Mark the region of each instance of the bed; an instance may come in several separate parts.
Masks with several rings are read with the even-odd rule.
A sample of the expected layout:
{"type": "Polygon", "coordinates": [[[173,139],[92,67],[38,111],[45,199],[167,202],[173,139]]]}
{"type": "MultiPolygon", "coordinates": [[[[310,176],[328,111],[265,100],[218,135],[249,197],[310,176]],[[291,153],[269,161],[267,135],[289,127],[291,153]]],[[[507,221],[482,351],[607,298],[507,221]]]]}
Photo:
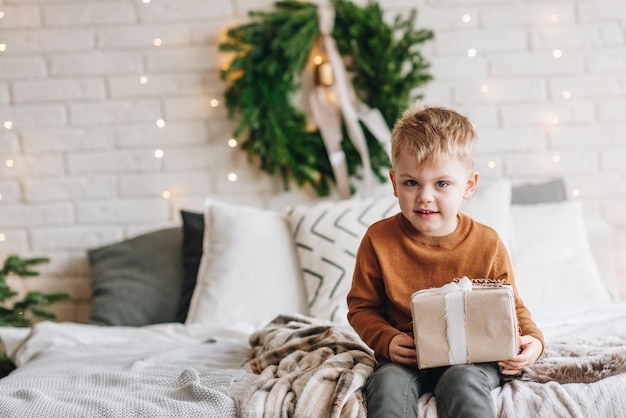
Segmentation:
{"type": "MultiPolygon", "coordinates": [[[[89,251],[93,288],[93,303],[89,324],[41,322],[28,329],[0,328],[0,342],[18,368],[0,380],[0,415],[4,417],[116,417],[120,416],[155,417],[231,417],[366,417],[362,386],[375,365],[372,353],[347,325],[345,295],[349,287],[356,248],[368,224],[398,211],[394,197],[382,192],[379,197],[338,201],[325,200],[276,212],[208,199],[203,212],[181,211],[182,226],[167,228],[89,251]]],[[[556,180],[516,186],[505,180],[483,182],[462,210],[497,229],[511,254],[520,291],[547,340],[545,355],[519,378],[491,392],[499,417],[623,417],[626,413],[626,305],[613,269],[608,225],[601,219],[584,219],[580,201],[567,200],[562,180],[556,180]]],[[[437,417],[435,399],[429,393],[420,397],[420,417],[437,417]]]]}

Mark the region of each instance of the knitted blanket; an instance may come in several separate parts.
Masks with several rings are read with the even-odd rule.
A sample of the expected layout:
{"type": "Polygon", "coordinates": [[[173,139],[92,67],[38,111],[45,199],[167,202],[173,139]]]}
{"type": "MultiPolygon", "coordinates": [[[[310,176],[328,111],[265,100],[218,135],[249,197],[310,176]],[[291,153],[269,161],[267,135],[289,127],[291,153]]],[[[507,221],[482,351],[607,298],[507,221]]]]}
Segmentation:
{"type": "Polygon", "coordinates": [[[260,375],[245,395],[240,409],[243,417],[249,418],[258,417],[366,417],[366,411],[361,389],[375,364],[372,351],[352,333],[310,318],[295,316],[280,316],[265,328],[251,335],[250,340],[253,354],[249,366],[260,375]]]}

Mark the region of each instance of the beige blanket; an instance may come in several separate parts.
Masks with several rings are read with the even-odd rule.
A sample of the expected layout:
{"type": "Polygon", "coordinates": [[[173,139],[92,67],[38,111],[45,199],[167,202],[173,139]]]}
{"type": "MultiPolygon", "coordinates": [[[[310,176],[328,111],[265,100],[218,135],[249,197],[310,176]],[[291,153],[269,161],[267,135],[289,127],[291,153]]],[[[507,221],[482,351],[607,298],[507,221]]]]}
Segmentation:
{"type": "Polygon", "coordinates": [[[372,370],[375,363],[371,350],[352,333],[310,318],[280,316],[268,326],[252,335],[250,339],[254,356],[249,365],[259,376],[255,383],[251,386],[245,396],[240,409],[242,417],[366,417],[365,407],[361,389],[372,370]]]}
{"type": "MultiPolygon", "coordinates": [[[[366,417],[366,411],[361,389],[375,364],[371,351],[353,333],[310,318],[282,316],[265,328],[252,335],[250,340],[253,354],[249,366],[260,375],[247,392],[241,405],[242,417],[366,417]]],[[[498,417],[575,417],[586,418],[626,417],[626,336],[613,336],[600,339],[566,339],[548,342],[544,355],[518,379],[494,390],[492,396],[498,417]]],[[[437,418],[436,402],[431,393],[419,398],[419,417],[437,418]]]]}

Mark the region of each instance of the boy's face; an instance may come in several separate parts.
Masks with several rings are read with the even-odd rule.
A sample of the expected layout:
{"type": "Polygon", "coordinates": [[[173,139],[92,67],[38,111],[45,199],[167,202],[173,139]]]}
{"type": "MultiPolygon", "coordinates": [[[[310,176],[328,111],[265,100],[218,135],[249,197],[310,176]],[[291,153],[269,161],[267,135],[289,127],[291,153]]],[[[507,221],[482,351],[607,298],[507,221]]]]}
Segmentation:
{"type": "Polygon", "coordinates": [[[465,167],[462,163],[455,159],[442,159],[433,164],[419,165],[415,157],[404,154],[397,160],[394,169],[390,170],[390,176],[394,191],[394,195],[398,198],[401,211],[415,229],[428,236],[442,236],[450,234],[457,228],[457,217],[462,201],[471,197],[478,180],[478,173],[465,167]]]}

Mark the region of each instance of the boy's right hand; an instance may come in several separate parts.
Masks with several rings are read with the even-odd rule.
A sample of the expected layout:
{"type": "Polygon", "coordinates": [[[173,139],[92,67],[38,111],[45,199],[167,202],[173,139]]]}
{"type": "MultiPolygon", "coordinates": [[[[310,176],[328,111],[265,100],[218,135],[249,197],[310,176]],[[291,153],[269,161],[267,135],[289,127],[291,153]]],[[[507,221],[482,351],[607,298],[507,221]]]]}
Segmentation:
{"type": "Polygon", "coordinates": [[[408,335],[403,333],[395,336],[391,341],[389,347],[389,352],[390,360],[393,362],[406,365],[416,365],[417,362],[414,339],[408,335]]]}

